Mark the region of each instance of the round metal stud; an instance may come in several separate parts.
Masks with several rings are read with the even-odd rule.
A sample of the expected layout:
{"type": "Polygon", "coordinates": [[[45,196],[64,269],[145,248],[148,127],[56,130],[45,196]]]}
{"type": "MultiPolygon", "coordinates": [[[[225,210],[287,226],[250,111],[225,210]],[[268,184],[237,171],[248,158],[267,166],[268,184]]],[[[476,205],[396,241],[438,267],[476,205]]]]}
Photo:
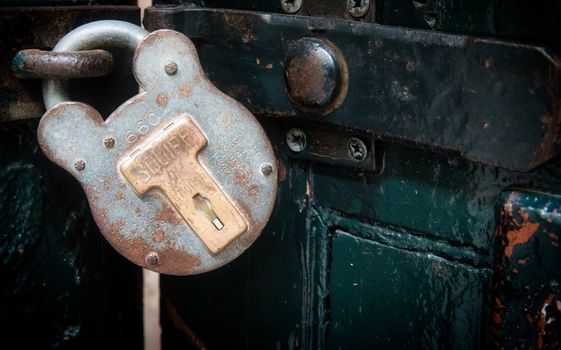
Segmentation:
{"type": "Polygon", "coordinates": [[[157,265],[159,262],[159,258],[158,254],[154,252],[150,252],[146,257],[146,261],[148,265],[153,266],[157,265]]]}
{"type": "Polygon", "coordinates": [[[297,41],[290,47],[285,73],[285,85],[290,97],[299,109],[322,114],[326,114],[338,107],[346,96],[348,83],[347,66],[340,52],[331,44],[316,38],[305,38],[297,41]]]}
{"type": "Polygon", "coordinates": [[[79,171],[83,171],[85,169],[86,165],[85,161],[81,159],[79,159],[75,161],[74,165],[75,169],[79,171]]]}
{"type": "Polygon", "coordinates": [[[165,71],[168,75],[172,75],[176,74],[178,70],[178,66],[176,62],[171,60],[167,62],[165,66],[165,71]]]}
{"type": "Polygon", "coordinates": [[[261,166],[261,170],[264,175],[267,176],[271,175],[273,171],[273,168],[271,164],[267,163],[261,166]]]}
{"type": "Polygon", "coordinates": [[[106,137],[103,142],[104,142],[104,146],[109,149],[113,148],[115,144],[115,139],[112,137],[106,137]]]}

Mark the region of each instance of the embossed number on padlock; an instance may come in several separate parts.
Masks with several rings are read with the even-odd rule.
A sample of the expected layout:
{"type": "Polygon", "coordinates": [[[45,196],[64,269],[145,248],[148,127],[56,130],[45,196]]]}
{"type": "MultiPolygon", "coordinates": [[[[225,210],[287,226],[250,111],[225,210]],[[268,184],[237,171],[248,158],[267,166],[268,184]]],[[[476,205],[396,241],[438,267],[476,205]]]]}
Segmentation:
{"type": "MultiPolygon", "coordinates": [[[[40,121],[38,136],[41,147],[48,157],[74,175],[84,189],[97,224],[104,235],[117,250],[133,262],[159,272],[180,275],[199,273],[214,269],[236,258],[258,237],[269,218],[274,204],[277,186],[276,161],[270,143],[253,115],[239,103],[222,93],[209,82],[201,68],[195,48],[189,39],[175,31],[161,30],[148,34],[131,25],[115,21],[101,21],[78,28],[61,41],[63,50],[77,50],[91,48],[92,44],[80,42],[81,38],[108,37],[98,33],[99,27],[115,31],[112,37],[133,35],[137,47],[133,60],[133,70],[143,92],[127,101],[105,120],[90,106],[77,102],[61,102],[48,110],[40,121]]],[[[62,100],[59,82],[46,82],[44,90],[47,107],[62,100]]]]}

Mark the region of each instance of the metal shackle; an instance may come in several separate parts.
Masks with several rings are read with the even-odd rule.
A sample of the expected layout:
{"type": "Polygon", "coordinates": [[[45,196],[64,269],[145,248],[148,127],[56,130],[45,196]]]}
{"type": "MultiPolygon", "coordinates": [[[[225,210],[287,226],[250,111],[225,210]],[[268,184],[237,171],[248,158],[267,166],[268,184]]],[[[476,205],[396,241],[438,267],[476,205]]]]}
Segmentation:
{"type": "MultiPolygon", "coordinates": [[[[127,22],[115,20],[102,20],[83,25],[71,31],[62,38],[52,50],[54,52],[61,52],[87,50],[109,47],[117,47],[128,48],[134,51],[142,40],[150,33],[137,25],[127,22]]],[[[42,88],[44,104],[47,110],[59,103],[70,100],[66,80],[54,79],[44,80],[42,88]]]]}

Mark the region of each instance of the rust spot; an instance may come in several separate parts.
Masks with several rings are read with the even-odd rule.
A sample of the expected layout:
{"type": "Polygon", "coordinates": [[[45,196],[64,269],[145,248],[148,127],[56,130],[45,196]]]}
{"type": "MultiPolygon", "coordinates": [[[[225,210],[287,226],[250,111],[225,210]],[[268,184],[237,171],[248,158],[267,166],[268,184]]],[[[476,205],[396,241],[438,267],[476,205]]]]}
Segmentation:
{"type": "Polygon", "coordinates": [[[278,181],[281,182],[286,180],[287,172],[286,168],[283,162],[279,161],[277,162],[278,166],[277,165],[278,173],[278,181]]]}
{"type": "Polygon", "coordinates": [[[183,320],[180,316],[175,307],[167,297],[164,300],[164,309],[168,318],[172,321],[173,326],[183,334],[186,339],[195,349],[202,350],[206,350],[204,343],[183,320]]]}
{"type": "Polygon", "coordinates": [[[192,88],[190,86],[186,85],[182,85],[178,87],[179,94],[183,97],[188,97],[190,96],[192,92],[192,88]]]}
{"type": "Polygon", "coordinates": [[[157,95],[157,101],[158,105],[162,107],[166,107],[168,102],[167,96],[165,94],[161,93],[157,95]]]}
{"type": "Polygon", "coordinates": [[[492,58],[490,57],[484,60],[483,64],[486,69],[490,69],[493,66],[494,62],[492,58]]]}
{"type": "Polygon", "coordinates": [[[538,335],[537,344],[539,349],[543,348],[543,338],[546,333],[545,331],[545,327],[548,320],[546,309],[552,302],[555,295],[554,294],[550,294],[545,300],[540,313],[539,316],[537,324],[538,331],[538,335]]]}
{"type": "Polygon", "coordinates": [[[177,226],[184,224],[184,221],[176,210],[170,205],[164,202],[163,209],[158,212],[155,217],[156,220],[169,223],[170,225],[177,226]]]}
{"type": "Polygon", "coordinates": [[[304,57],[296,57],[291,59],[286,70],[286,78],[287,78],[290,96],[296,101],[305,105],[319,105],[324,103],[326,98],[324,88],[329,83],[324,72],[320,69],[312,69],[310,67],[321,66],[322,62],[314,55],[309,55],[304,57]]]}
{"type": "Polygon", "coordinates": [[[555,153],[556,141],[559,134],[560,128],[560,123],[559,119],[561,116],[561,102],[556,102],[558,106],[554,107],[556,115],[547,115],[542,116],[541,121],[543,123],[544,131],[543,137],[538,149],[536,150],[534,159],[531,164],[532,168],[542,163],[547,160],[555,153]]]}
{"type": "Polygon", "coordinates": [[[526,264],[526,263],[528,259],[529,258],[524,258],[526,259],[518,259],[517,262],[519,265],[523,265],[526,264]]]}
{"type": "Polygon", "coordinates": [[[502,322],[501,315],[498,311],[494,311],[492,316],[493,318],[494,323],[496,324],[500,324],[502,322]]]}
{"type": "Polygon", "coordinates": [[[260,187],[258,185],[254,184],[250,186],[249,185],[248,192],[251,197],[255,197],[260,191],[260,187]]]}
{"type": "Polygon", "coordinates": [[[494,299],[495,303],[495,307],[494,307],[492,316],[493,318],[493,322],[497,325],[501,324],[502,322],[502,311],[504,310],[504,306],[501,302],[499,298],[496,298],[494,299]]]}
{"type": "Polygon", "coordinates": [[[313,191],[311,182],[308,179],[306,182],[306,195],[309,200],[311,200],[313,197],[313,191]]]}
{"type": "Polygon", "coordinates": [[[104,235],[115,249],[121,254],[136,264],[147,268],[146,255],[151,252],[156,252],[160,258],[160,263],[156,266],[150,266],[154,271],[163,272],[168,274],[181,275],[189,274],[201,264],[200,259],[183,251],[179,251],[174,248],[174,242],[170,242],[164,247],[160,249],[156,249],[151,242],[147,242],[142,238],[138,237],[132,238],[123,235],[121,231],[126,222],[121,219],[107,225],[99,224],[106,223],[107,217],[106,209],[93,206],[91,208],[95,219],[104,235]]]}
{"type": "Polygon", "coordinates": [[[157,229],[159,230],[156,230],[153,236],[153,238],[154,242],[159,243],[160,243],[164,240],[165,236],[165,233],[161,230],[157,229]]]}
{"type": "Polygon", "coordinates": [[[527,243],[529,240],[535,233],[539,227],[539,223],[533,223],[528,221],[528,214],[520,208],[519,213],[523,220],[523,223],[516,223],[516,228],[507,232],[506,236],[507,236],[508,243],[505,249],[504,255],[510,258],[512,255],[514,247],[518,245],[527,243]]]}
{"type": "Polygon", "coordinates": [[[115,221],[107,226],[110,233],[114,235],[120,235],[121,232],[124,225],[125,225],[125,221],[123,219],[119,219],[115,221]]]}
{"type": "Polygon", "coordinates": [[[249,32],[247,32],[247,31],[243,33],[241,37],[243,43],[247,43],[254,39],[253,35],[249,32]]]}
{"type": "Polygon", "coordinates": [[[191,270],[201,265],[200,259],[194,256],[190,255],[185,252],[177,250],[173,248],[168,248],[159,251],[158,253],[162,261],[161,265],[154,269],[156,271],[160,271],[165,270],[167,274],[182,275],[191,270]]]}

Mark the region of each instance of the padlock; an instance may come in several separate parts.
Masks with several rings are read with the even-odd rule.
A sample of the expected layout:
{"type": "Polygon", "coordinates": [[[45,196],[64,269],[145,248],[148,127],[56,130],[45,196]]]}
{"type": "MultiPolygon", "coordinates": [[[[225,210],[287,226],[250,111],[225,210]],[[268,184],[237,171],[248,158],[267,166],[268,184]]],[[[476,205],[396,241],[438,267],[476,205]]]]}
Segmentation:
{"type": "Polygon", "coordinates": [[[114,248],[134,263],[157,272],[176,275],[196,274],[215,269],[236,258],[255,241],[268,221],[275,202],[277,187],[277,163],[271,144],[256,118],[243,106],[217,89],[204,74],[194,45],[185,35],[171,30],[159,30],[149,34],[139,27],[120,21],[98,21],[79,27],[62,39],[54,50],[81,50],[115,45],[134,47],[133,71],[141,89],[140,93],[124,103],[105,120],[92,106],[77,102],[61,102],[67,98],[61,81],[46,81],[44,85],[45,102],[48,109],[39,123],[38,138],[43,152],[54,162],[72,174],[84,189],[94,218],[102,233],[114,248]]]}

